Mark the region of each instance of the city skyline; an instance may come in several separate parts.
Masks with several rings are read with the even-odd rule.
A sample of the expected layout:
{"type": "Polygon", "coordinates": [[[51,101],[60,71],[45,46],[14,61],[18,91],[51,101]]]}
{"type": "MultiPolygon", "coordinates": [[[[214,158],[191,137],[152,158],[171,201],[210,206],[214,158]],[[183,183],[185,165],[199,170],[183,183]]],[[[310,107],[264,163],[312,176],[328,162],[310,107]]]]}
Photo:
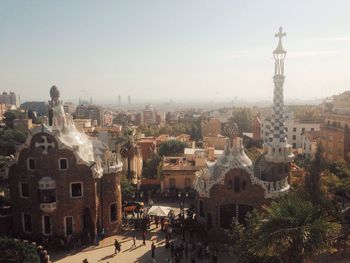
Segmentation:
{"type": "Polygon", "coordinates": [[[347,90],[350,79],[347,69],[350,64],[350,44],[349,19],[346,13],[350,6],[347,1],[338,1],[336,6],[324,1],[312,1],[304,2],[286,1],[281,5],[273,5],[271,1],[264,2],[220,1],[214,3],[209,1],[173,2],[156,1],[152,3],[106,2],[102,5],[92,2],[74,2],[62,1],[58,3],[4,1],[1,8],[0,29],[3,34],[3,40],[0,44],[1,56],[0,64],[3,69],[0,73],[2,90],[13,91],[20,95],[22,100],[42,100],[48,87],[56,85],[65,93],[64,101],[76,101],[85,91],[97,102],[117,102],[120,94],[125,103],[129,94],[133,102],[186,101],[231,101],[236,97],[240,100],[271,100],[273,70],[272,48],[276,40],[273,36],[281,24],[287,33],[284,45],[288,51],[287,56],[285,91],[286,100],[304,99],[309,100],[323,98],[347,90]]]}

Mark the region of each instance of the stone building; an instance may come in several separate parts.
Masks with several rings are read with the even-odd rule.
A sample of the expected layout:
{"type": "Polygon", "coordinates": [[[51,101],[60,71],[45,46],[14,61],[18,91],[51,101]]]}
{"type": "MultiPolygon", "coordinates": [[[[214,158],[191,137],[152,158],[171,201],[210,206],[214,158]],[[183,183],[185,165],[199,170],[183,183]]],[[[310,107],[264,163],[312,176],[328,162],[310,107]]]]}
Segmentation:
{"type": "Polygon", "coordinates": [[[291,145],[288,144],[284,123],[284,107],[283,94],[284,72],[284,60],[286,53],[282,46],[281,38],[285,35],[280,27],[280,31],[276,35],[279,39],[278,45],[273,54],[275,61],[275,74],[273,78],[274,84],[273,114],[271,120],[271,128],[269,132],[269,139],[264,145],[264,151],[253,163],[245,153],[244,150],[242,139],[237,137],[238,131],[236,125],[227,124],[223,129],[223,134],[230,138],[229,142],[226,146],[224,151],[215,162],[208,163],[206,167],[197,172],[194,184],[197,194],[196,209],[199,222],[205,225],[212,239],[221,239],[224,235],[224,230],[230,228],[233,217],[237,218],[239,222],[244,223],[246,214],[254,208],[259,208],[264,204],[269,203],[272,198],[275,198],[287,193],[290,188],[289,182],[289,178],[291,167],[291,162],[293,157],[291,145]]]}
{"type": "Polygon", "coordinates": [[[201,124],[202,136],[202,137],[211,136],[216,136],[220,134],[222,134],[222,122],[217,118],[211,118],[208,120],[203,120],[201,124]]]}
{"type": "Polygon", "coordinates": [[[191,191],[195,178],[195,173],[201,168],[205,166],[205,161],[204,152],[200,151],[202,152],[198,152],[196,158],[190,160],[185,157],[181,156],[169,157],[163,157],[162,168],[162,173],[161,188],[162,192],[174,192],[178,191],[182,192],[191,191]]]}
{"type": "Polygon", "coordinates": [[[6,93],[8,92],[2,92],[4,93],[0,94],[0,104],[2,103],[7,105],[11,105],[17,108],[18,108],[20,103],[19,98],[20,97],[13,92],[6,93]]]}
{"type": "Polygon", "coordinates": [[[142,155],[143,161],[144,163],[148,162],[146,161],[151,158],[152,154],[156,153],[157,146],[157,142],[155,137],[142,137],[137,140],[137,146],[140,147],[142,155]]]}
{"type": "MultiPolygon", "coordinates": [[[[289,113],[285,115],[285,128],[288,141],[289,141],[294,149],[299,149],[303,147],[302,140],[302,133],[308,132],[319,131],[322,124],[322,122],[317,121],[303,121],[295,119],[293,112],[289,112],[289,113]]],[[[261,137],[265,143],[268,141],[271,127],[271,116],[270,116],[262,120],[261,127],[261,137]]]]}
{"type": "Polygon", "coordinates": [[[321,131],[311,131],[303,133],[302,138],[302,153],[306,159],[313,159],[317,150],[318,143],[320,142],[321,135],[321,131]]]}
{"type": "Polygon", "coordinates": [[[330,162],[335,161],[346,161],[350,162],[350,114],[345,114],[329,113],[325,115],[325,122],[321,129],[321,143],[324,149],[324,156],[326,160],[330,162]]]}
{"type": "Polygon", "coordinates": [[[13,122],[13,127],[15,130],[19,130],[25,132],[33,128],[33,126],[32,119],[24,118],[26,119],[14,119],[13,122]]]}
{"type": "Polygon", "coordinates": [[[102,107],[96,105],[88,104],[82,104],[77,106],[74,114],[74,118],[81,119],[91,119],[93,126],[102,126],[104,125],[103,120],[104,122],[103,111],[102,107]]]}
{"type": "Polygon", "coordinates": [[[227,137],[223,136],[220,134],[214,136],[212,135],[204,136],[203,139],[203,147],[205,148],[209,147],[213,147],[218,150],[224,150],[226,144],[228,139],[227,137]]]}
{"type": "Polygon", "coordinates": [[[49,123],[29,131],[26,142],[17,150],[15,159],[9,169],[9,180],[10,196],[12,205],[13,231],[15,235],[36,238],[56,236],[64,238],[79,238],[84,242],[92,242],[96,234],[103,229],[108,236],[119,231],[121,224],[121,197],[119,176],[122,166],[121,162],[109,151],[107,146],[97,140],[90,140],[88,136],[78,131],[70,117],[64,113],[62,103],[59,99],[59,91],[54,85],[50,91],[51,99],[49,106],[49,123]]]}

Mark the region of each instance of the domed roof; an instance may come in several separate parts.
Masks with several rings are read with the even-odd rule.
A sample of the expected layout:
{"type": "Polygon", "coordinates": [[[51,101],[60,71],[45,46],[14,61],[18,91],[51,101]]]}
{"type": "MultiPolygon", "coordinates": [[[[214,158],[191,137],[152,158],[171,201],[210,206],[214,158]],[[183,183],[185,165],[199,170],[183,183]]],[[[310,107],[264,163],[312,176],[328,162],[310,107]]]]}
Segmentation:
{"type": "Polygon", "coordinates": [[[53,85],[50,90],[50,95],[51,99],[55,101],[59,99],[58,98],[60,97],[60,92],[56,86],[54,85],[53,85]]]}

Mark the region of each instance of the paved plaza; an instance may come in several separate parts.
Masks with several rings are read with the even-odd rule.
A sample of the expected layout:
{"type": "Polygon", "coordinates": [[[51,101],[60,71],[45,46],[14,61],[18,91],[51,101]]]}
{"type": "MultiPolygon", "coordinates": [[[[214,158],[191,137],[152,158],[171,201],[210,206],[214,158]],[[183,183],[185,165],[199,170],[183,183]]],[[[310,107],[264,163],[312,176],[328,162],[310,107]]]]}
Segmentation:
{"type": "MultiPolygon", "coordinates": [[[[132,247],[133,243],[132,238],[134,231],[125,231],[117,236],[113,236],[106,238],[100,242],[99,246],[94,246],[82,250],[63,253],[51,254],[51,259],[53,262],[64,263],[77,263],[82,262],[86,258],[89,263],[93,263],[102,262],[106,263],[121,262],[125,263],[138,262],[169,262],[170,254],[170,249],[165,249],[165,239],[166,233],[161,231],[160,228],[156,228],[154,224],[151,224],[151,228],[147,235],[146,245],[142,244],[142,231],[136,231],[136,247],[132,247]],[[121,244],[121,252],[115,255],[114,243],[115,237],[121,244]],[[151,246],[153,240],[156,246],[155,255],[155,259],[151,259],[151,246]]],[[[225,249],[218,247],[220,251],[218,259],[218,263],[235,262],[225,249]]],[[[207,258],[203,258],[201,259],[196,259],[196,263],[209,262],[207,258]]],[[[178,213],[180,209],[176,208],[176,204],[171,204],[176,213],[178,213]]],[[[189,258],[184,258],[179,262],[190,262],[189,258]]],[[[178,239],[174,239],[175,244],[182,241],[178,239]]],[[[174,260],[170,262],[175,262],[174,260]]]]}

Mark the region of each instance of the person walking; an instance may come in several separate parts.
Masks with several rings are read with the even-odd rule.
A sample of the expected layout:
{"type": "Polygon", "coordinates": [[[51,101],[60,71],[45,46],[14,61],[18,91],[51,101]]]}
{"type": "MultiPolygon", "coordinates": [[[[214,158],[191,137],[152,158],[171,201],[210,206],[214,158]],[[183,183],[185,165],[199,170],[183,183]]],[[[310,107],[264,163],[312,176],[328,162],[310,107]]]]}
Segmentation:
{"type": "Polygon", "coordinates": [[[159,226],[159,218],[157,215],[155,218],[155,223],[157,230],[159,226]]]}
{"type": "Polygon", "coordinates": [[[117,239],[116,238],[114,244],[115,250],[115,254],[116,254],[121,251],[121,245],[117,239]]]}
{"type": "Polygon", "coordinates": [[[143,239],[143,245],[146,245],[146,231],[143,231],[142,237],[143,239]]]}
{"type": "Polygon", "coordinates": [[[155,246],[154,242],[152,242],[151,247],[151,256],[154,260],[155,256],[155,250],[156,246],[155,246]]]}
{"type": "Polygon", "coordinates": [[[136,236],[134,232],[132,239],[133,241],[132,247],[131,245],[131,248],[135,247],[136,249],[136,236]]]}
{"type": "Polygon", "coordinates": [[[163,218],[162,217],[160,221],[161,227],[161,231],[165,231],[164,230],[165,219],[163,218]]]}

